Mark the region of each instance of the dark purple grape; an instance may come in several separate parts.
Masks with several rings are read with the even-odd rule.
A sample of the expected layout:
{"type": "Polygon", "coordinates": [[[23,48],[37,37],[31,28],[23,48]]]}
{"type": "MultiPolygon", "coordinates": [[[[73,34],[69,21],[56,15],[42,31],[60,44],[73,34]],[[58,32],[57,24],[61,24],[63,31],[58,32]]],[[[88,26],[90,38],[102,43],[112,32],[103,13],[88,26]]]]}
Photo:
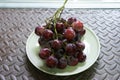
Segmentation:
{"type": "Polygon", "coordinates": [[[54,54],[57,59],[61,59],[59,58],[63,57],[63,53],[59,53],[58,52],[54,53],[54,54]]]}
{"type": "Polygon", "coordinates": [[[66,54],[69,55],[74,55],[76,52],[76,45],[71,43],[68,43],[65,48],[66,54]]]}
{"type": "Polygon", "coordinates": [[[53,68],[57,66],[58,62],[57,58],[52,55],[50,56],[46,59],[46,65],[51,68],[53,68]]]}
{"type": "Polygon", "coordinates": [[[82,51],[78,53],[77,57],[79,62],[84,62],[86,60],[86,56],[82,51]]]}
{"type": "Polygon", "coordinates": [[[67,23],[71,25],[73,22],[77,21],[77,19],[72,17],[70,18],[69,18],[67,22],[69,22],[67,23]]]}
{"type": "Polygon", "coordinates": [[[56,29],[58,33],[63,33],[64,29],[65,28],[63,23],[59,22],[56,24],[56,29]]]}
{"type": "Polygon", "coordinates": [[[82,42],[76,42],[76,47],[78,51],[83,51],[85,48],[85,44],[82,42]]]}
{"type": "Polygon", "coordinates": [[[83,30],[79,31],[80,36],[81,36],[85,35],[86,31],[85,29],[81,29],[83,30]]]}
{"type": "Polygon", "coordinates": [[[44,39],[49,40],[53,38],[53,32],[51,30],[47,29],[43,32],[43,35],[44,39]]]}
{"type": "Polygon", "coordinates": [[[42,36],[43,31],[44,33],[45,28],[41,26],[39,26],[35,28],[35,34],[39,36],[42,36]]]}
{"type": "Polygon", "coordinates": [[[73,66],[77,65],[78,63],[78,58],[76,58],[73,56],[69,56],[67,59],[68,65],[73,66]]]}
{"type": "Polygon", "coordinates": [[[59,59],[64,56],[65,50],[61,48],[62,49],[60,49],[54,53],[55,57],[59,59]]]}
{"type": "Polygon", "coordinates": [[[75,31],[76,35],[72,42],[75,43],[73,42],[80,41],[81,37],[78,31],[75,31]]]}
{"type": "Polygon", "coordinates": [[[49,57],[51,53],[51,50],[47,48],[42,48],[44,49],[41,49],[39,54],[40,58],[45,59],[49,57]]]}
{"type": "Polygon", "coordinates": [[[58,64],[57,67],[61,69],[62,69],[66,68],[67,64],[67,59],[64,57],[63,57],[58,60],[58,64]]]}
{"type": "Polygon", "coordinates": [[[46,44],[46,40],[42,37],[41,36],[38,40],[38,42],[41,46],[45,44],[46,44]]]}
{"type": "Polygon", "coordinates": [[[56,40],[51,41],[51,46],[53,49],[57,49],[56,50],[61,48],[62,46],[62,41],[58,40],[59,39],[54,39],[56,40]]]}
{"type": "Polygon", "coordinates": [[[77,41],[79,41],[80,36],[78,35],[76,35],[75,39],[74,37],[74,42],[77,41]]]}
{"type": "Polygon", "coordinates": [[[49,41],[47,40],[42,37],[41,36],[38,40],[39,45],[42,47],[46,48],[50,48],[49,41]]]}
{"type": "Polygon", "coordinates": [[[38,40],[39,45],[43,45],[45,42],[46,41],[42,40],[41,36],[38,40]]]}

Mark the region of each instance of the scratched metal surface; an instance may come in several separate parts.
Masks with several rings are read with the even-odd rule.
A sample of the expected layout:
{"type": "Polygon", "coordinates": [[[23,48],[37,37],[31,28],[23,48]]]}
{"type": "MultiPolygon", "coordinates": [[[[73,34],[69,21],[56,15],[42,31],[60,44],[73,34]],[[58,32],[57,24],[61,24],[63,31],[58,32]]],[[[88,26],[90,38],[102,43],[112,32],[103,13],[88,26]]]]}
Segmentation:
{"type": "Polygon", "coordinates": [[[0,9],[0,80],[120,80],[120,9],[65,9],[62,16],[65,18],[72,17],[70,16],[76,17],[89,27],[96,33],[99,38],[101,46],[100,55],[95,64],[87,70],[81,73],[75,75],[62,77],[55,76],[49,75],[38,70],[31,64],[26,55],[25,47],[26,45],[26,41],[31,32],[33,31],[35,27],[43,23],[45,19],[49,17],[54,13],[56,9],[0,9]]]}

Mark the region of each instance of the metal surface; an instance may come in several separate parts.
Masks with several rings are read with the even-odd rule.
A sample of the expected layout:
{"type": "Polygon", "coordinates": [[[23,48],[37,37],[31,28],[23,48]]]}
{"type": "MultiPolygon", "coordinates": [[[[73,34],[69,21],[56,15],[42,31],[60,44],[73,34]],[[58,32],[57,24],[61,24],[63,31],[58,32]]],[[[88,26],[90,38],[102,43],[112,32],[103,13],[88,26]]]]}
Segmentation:
{"type": "Polygon", "coordinates": [[[31,32],[33,31],[35,27],[43,23],[45,19],[49,17],[54,13],[56,9],[0,9],[0,80],[120,80],[120,14],[120,10],[118,9],[69,9],[65,9],[65,10],[62,16],[66,18],[72,17],[70,16],[76,17],[80,20],[88,27],[89,27],[94,30],[97,35],[99,38],[101,46],[100,56],[99,57],[95,64],[87,70],[83,72],[76,75],[63,77],[54,76],[46,74],[36,69],[29,61],[26,55],[25,47],[26,45],[26,41],[31,32]]]}

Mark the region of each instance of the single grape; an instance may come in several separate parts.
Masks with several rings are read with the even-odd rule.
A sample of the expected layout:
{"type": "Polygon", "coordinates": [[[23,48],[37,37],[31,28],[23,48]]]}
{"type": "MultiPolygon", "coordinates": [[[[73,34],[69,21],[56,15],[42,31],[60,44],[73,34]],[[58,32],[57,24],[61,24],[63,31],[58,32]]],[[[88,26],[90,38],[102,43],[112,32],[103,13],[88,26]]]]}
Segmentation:
{"type": "Polygon", "coordinates": [[[45,59],[49,57],[51,53],[51,50],[47,48],[43,48],[41,49],[39,54],[40,58],[45,59]]]}
{"type": "Polygon", "coordinates": [[[67,59],[64,57],[63,57],[58,60],[58,64],[57,67],[61,69],[62,69],[66,68],[67,64],[67,59]]]}
{"type": "Polygon", "coordinates": [[[79,62],[84,62],[86,59],[86,55],[81,51],[80,51],[77,56],[79,62]]]}
{"type": "Polygon", "coordinates": [[[67,23],[71,25],[72,23],[77,21],[77,19],[73,17],[72,17],[70,18],[69,18],[67,22],[69,22],[67,23]]]}
{"type": "Polygon", "coordinates": [[[74,43],[75,42],[80,40],[80,37],[78,33],[77,33],[74,39],[74,43]]]}
{"type": "Polygon", "coordinates": [[[64,56],[65,50],[62,48],[56,51],[55,52],[54,54],[57,59],[59,59],[64,56]]]}
{"type": "Polygon", "coordinates": [[[57,49],[56,50],[61,48],[62,46],[62,41],[58,40],[59,39],[54,39],[56,40],[51,41],[51,46],[53,49],[57,49]]]}
{"type": "Polygon", "coordinates": [[[38,40],[39,45],[42,46],[46,45],[48,42],[48,41],[41,36],[40,36],[38,40]]]}
{"type": "Polygon", "coordinates": [[[70,55],[74,55],[76,52],[76,45],[71,43],[68,43],[65,48],[66,54],[70,56],[70,55]]]}
{"type": "Polygon", "coordinates": [[[39,26],[35,28],[35,34],[39,36],[42,36],[43,31],[44,33],[45,28],[41,26],[39,26]]]}
{"type": "Polygon", "coordinates": [[[77,31],[79,31],[83,30],[83,23],[79,21],[75,21],[77,22],[73,22],[72,25],[73,29],[77,31]]]}
{"type": "Polygon", "coordinates": [[[52,55],[50,56],[46,59],[46,65],[51,68],[53,68],[57,66],[58,62],[57,58],[52,55]]]}
{"type": "Polygon", "coordinates": [[[76,47],[78,51],[83,51],[85,48],[85,44],[82,42],[78,42],[77,40],[76,45],[76,47]]]}
{"type": "Polygon", "coordinates": [[[73,56],[69,56],[67,59],[68,65],[73,66],[77,65],[78,63],[78,59],[73,56]]]}
{"type": "Polygon", "coordinates": [[[69,28],[65,30],[64,35],[65,38],[69,41],[73,40],[75,37],[76,36],[75,31],[71,28],[73,27],[69,27],[69,28]]]}
{"type": "Polygon", "coordinates": [[[53,32],[51,30],[47,29],[43,32],[43,37],[47,40],[49,40],[53,38],[53,32]]]}
{"type": "Polygon", "coordinates": [[[42,45],[46,43],[42,37],[41,36],[38,40],[39,45],[42,45]]]}
{"type": "Polygon", "coordinates": [[[86,31],[85,29],[81,29],[83,30],[79,31],[80,36],[81,36],[85,35],[86,31]]]}
{"type": "Polygon", "coordinates": [[[65,28],[63,23],[61,22],[57,22],[56,25],[56,29],[58,33],[63,33],[64,29],[65,28]]]}

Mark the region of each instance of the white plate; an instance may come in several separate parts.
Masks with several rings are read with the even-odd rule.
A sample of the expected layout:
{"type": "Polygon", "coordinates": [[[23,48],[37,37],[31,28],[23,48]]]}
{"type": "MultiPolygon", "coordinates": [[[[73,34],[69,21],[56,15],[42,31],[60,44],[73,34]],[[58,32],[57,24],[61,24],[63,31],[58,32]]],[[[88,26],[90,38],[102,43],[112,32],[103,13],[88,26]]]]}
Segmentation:
{"type": "Polygon", "coordinates": [[[76,74],[86,70],[87,69],[93,65],[97,59],[99,55],[100,49],[100,44],[98,38],[92,30],[86,27],[85,26],[86,32],[86,33],[83,38],[84,39],[82,39],[85,44],[86,48],[85,46],[84,54],[85,53],[87,57],[85,62],[84,63],[80,63],[76,66],[68,66],[64,69],[60,69],[54,68],[53,69],[46,67],[44,62],[39,56],[40,47],[38,43],[38,39],[39,37],[33,32],[32,32],[27,41],[26,45],[26,49],[27,55],[32,64],[37,68],[42,71],[49,74],[61,76],[66,76],[76,74]]]}

